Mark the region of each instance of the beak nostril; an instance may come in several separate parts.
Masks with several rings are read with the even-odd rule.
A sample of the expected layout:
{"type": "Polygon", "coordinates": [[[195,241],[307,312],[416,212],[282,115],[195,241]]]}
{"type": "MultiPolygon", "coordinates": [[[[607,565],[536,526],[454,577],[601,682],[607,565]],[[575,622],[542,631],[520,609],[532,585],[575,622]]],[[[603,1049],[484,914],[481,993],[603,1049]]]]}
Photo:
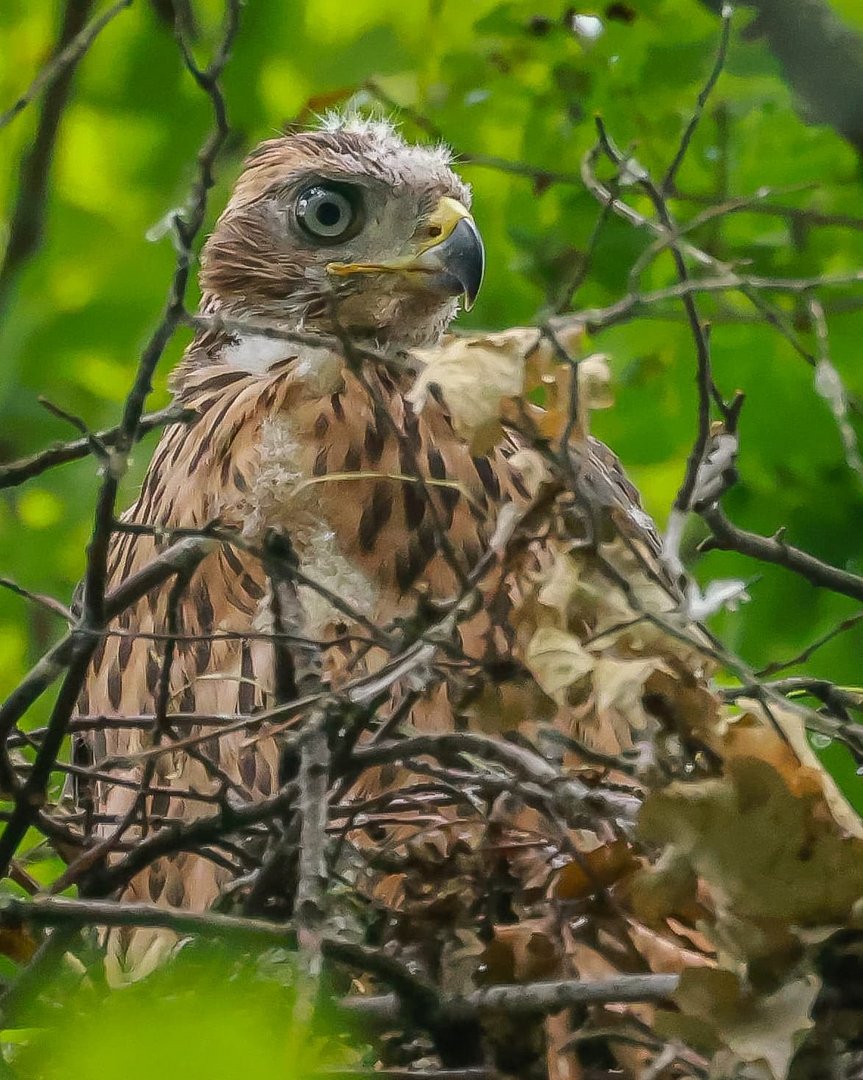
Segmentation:
{"type": "Polygon", "coordinates": [[[434,224],[436,225],[430,225],[427,231],[429,238],[435,238],[439,237],[442,233],[442,229],[440,225],[434,224]]]}

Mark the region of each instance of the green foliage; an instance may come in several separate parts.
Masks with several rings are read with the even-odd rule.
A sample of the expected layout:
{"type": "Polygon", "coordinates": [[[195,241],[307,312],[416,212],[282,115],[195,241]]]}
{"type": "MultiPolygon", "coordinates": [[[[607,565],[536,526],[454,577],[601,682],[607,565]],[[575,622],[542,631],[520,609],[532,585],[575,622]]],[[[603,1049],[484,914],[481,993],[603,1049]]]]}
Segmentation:
{"type": "MultiPolygon", "coordinates": [[[[210,205],[215,215],[249,145],[290,121],[305,121],[374,82],[388,101],[402,105],[405,130],[421,139],[433,128],[465,155],[514,163],[512,168],[465,163],[490,260],[486,287],[464,326],[496,328],[534,321],[565,295],[583,260],[600,209],[578,179],[580,161],[595,139],[592,116],[601,114],[614,138],[659,177],[670,161],[717,49],[719,21],[696,0],[637,0],[610,6],[595,41],[574,33],[562,0],[416,0],[305,0],[290,4],[259,0],[244,9],[242,30],[225,81],[234,137],[210,205]]],[[[8,460],[73,433],[36,402],[41,393],[97,427],[114,423],[142,343],[159,316],[173,262],[170,241],[147,242],[146,233],[185,198],[196,151],[210,124],[209,104],[183,69],[171,32],[142,1],[111,22],[81,66],[60,133],[43,246],[16,281],[0,325],[0,457],[8,460]]],[[[762,277],[843,273],[862,265],[863,228],[819,225],[785,211],[790,207],[855,216],[862,198],[855,153],[830,128],[804,123],[763,39],[739,34],[751,16],[739,11],[727,65],[682,169],[673,210],[684,221],[708,205],[770,186],[776,192],[744,211],[704,223],[691,237],[715,255],[762,277]]],[[[812,368],[738,293],[700,298],[701,314],[712,321],[715,373],[721,388],[746,390],[739,483],[728,502],[737,523],[768,533],[783,525],[791,541],[836,564],[863,570],[861,482],[846,466],[839,435],[826,403],[814,394],[812,368]]],[[[595,346],[610,354],[619,392],[615,410],[596,416],[595,431],[619,454],[661,524],[679,483],[695,429],[694,348],[678,306],[664,305],[596,337],[595,346]]],[[[97,475],[92,459],[50,473],[0,498],[3,571],[30,588],[67,598],[81,572],[97,475]]],[[[854,608],[784,573],[725,554],[696,555],[690,550],[697,575],[755,577],[751,605],[716,619],[715,630],[754,667],[792,655],[854,608]]],[[[0,103],[11,103],[43,62],[57,31],[60,4],[7,0],[0,9],[3,50],[18,61],[0,68],[0,103]]],[[[627,292],[629,269],[651,238],[628,225],[613,220],[602,230],[574,307],[603,307],[627,292]]],[[[53,615],[0,594],[0,694],[9,690],[59,630],[53,615]]],[[[851,287],[826,291],[832,357],[854,399],[863,395],[863,369],[857,361],[861,319],[851,287]]],[[[0,133],[0,203],[10,212],[17,194],[17,162],[33,137],[39,108],[32,106],[0,133]]],[[[808,671],[846,684],[858,682],[863,629],[839,636],[811,659],[808,671]]],[[[778,294],[775,301],[804,348],[815,350],[811,326],[802,300],[778,294]]],[[[221,3],[199,2],[201,58],[218,36],[221,3]]],[[[644,288],[661,288],[675,280],[670,258],[664,254],[644,273],[644,288]]],[[[153,406],[166,401],[165,376],[188,338],[180,334],[161,368],[153,406]]],[[[153,440],[140,448],[125,493],[130,497],[153,440]]],[[[843,16],[863,27],[858,3],[836,4],[843,16]]]]}
{"type": "Polygon", "coordinates": [[[39,1027],[13,1033],[19,1046],[9,1048],[11,1075],[32,1080],[64,1080],[71,1075],[78,1080],[152,1080],[156,1076],[189,1080],[309,1080],[327,1070],[358,1063],[361,1055],[336,1036],[337,1026],[332,1018],[311,1020],[311,1004],[293,984],[296,971],[284,961],[269,969],[212,947],[194,946],[146,980],[123,989],[106,992],[86,984],[79,986],[73,999],[37,1013],[39,1027]]]}

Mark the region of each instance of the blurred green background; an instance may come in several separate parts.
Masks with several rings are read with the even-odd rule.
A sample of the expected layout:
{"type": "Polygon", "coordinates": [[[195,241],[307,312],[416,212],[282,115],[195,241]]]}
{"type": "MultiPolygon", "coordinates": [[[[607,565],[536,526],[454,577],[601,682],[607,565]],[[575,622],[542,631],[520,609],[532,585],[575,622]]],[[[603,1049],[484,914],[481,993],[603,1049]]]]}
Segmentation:
{"type": "Polygon", "coordinates": [[[376,1057],[365,1044],[359,1024],[316,999],[313,986],[301,977],[288,954],[272,949],[256,955],[245,955],[241,943],[199,942],[181,949],[174,959],[145,980],[108,995],[97,981],[53,981],[53,1009],[35,1001],[29,1015],[38,1026],[0,1032],[5,1060],[0,1057],[0,1077],[35,1080],[135,1080],[151,1080],[155,1075],[170,1080],[287,1080],[356,1080],[360,1065],[372,1066],[376,1057]]]}
{"type": "MultiPolygon", "coordinates": [[[[246,150],[261,138],[347,99],[371,79],[403,110],[401,121],[409,137],[429,137],[413,120],[415,109],[463,155],[485,155],[532,167],[516,171],[465,164],[489,258],[486,286],[463,327],[498,328],[535,321],[577,273],[600,208],[577,180],[581,159],[595,139],[593,116],[600,113],[615,139],[659,177],[671,159],[716,52],[721,23],[699,0],[630,0],[573,7],[558,0],[249,0],[224,81],[233,133],[212,197],[210,220],[217,214],[246,150]],[[530,169],[570,174],[568,182],[550,182],[530,169]],[[578,13],[598,16],[600,24],[573,19],[578,13]]],[[[196,151],[211,125],[210,105],[184,69],[161,5],[137,0],[106,28],[80,66],[62,122],[50,181],[44,242],[0,299],[0,461],[17,457],[75,433],[37,404],[40,393],[99,428],[116,422],[142,344],[159,318],[175,258],[169,238],[148,242],[147,233],[186,198],[196,151]]],[[[752,12],[738,11],[728,61],[680,174],[674,211],[683,220],[726,198],[775,187],[769,206],[717,218],[692,233],[697,244],[750,272],[770,276],[846,273],[863,265],[863,221],[822,225],[787,208],[863,216],[859,156],[831,128],[804,118],[763,35],[744,32],[752,12]]],[[[860,478],[848,468],[834,418],[814,389],[812,369],[742,296],[729,294],[699,298],[700,311],[712,321],[715,374],[725,393],[745,389],[739,483],[726,503],[737,523],[768,534],[785,525],[790,541],[837,565],[863,572],[863,510],[860,478]]],[[[616,385],[616,408],[595,415],[594,431],[617,451],[660,525],[667,516],[693,438],[695,407],[693,344],[678,305],[661,307],[596,337],[590,346],[610,354],[616,385]]],[[[98,476],[90,459],[57,469],[18,489],[0,493],[0,573],[67,601],[82,569],[98,476]]],[[[792,655],[857,607],[785,573],[725,554],[694,555],[695,532],[687,541],[694,571],[703,580],[732,575],[753,579],[751,604],[716,619],[715,630],[754,667],[792,655]]],[[[4,0],[0,7],[0,110],[12,104],[43,64],[56,38],[63,5],[57,0],[4,0]]],[[[51,614],[0,591],[0,695],[6,694],[61,628],[51,614]]],[[[604,226],[574,307],[602,307],[626,293],[628,272],[650,238],[616,219],[604,226]]],[[[860,287],[824,290],[832,358],[853,398],[862,395],[860,287]]],[[[39,101],[0,132],[0,246],[18,193],[18,168],[38,123],[39,101]]],[[[850,685],[860,683],[860,626],[818,651],[807,671],[850,685]]],[[[222,0],[196,0],[196,56],[206,59],[220,33],[222,0]]],[[[814,350],[812,327],[799,298],[776,296],[804,344],[814,350]]],[[[165,403],[167,374],[189,338],[181,333],[161,366],[152,408],[165,403]]],[[[666,254],[645,273],[644,287],[658,288],[675,280],[666,254]]],[[[863,34],[860,0],[834,0],[835,12],[863,34]]],[[[152,437],[138,449],[123,501],[129,502],[153,444],[152,437]]],[[[647,213],[643,197],[627,195],[647,213]]]]}

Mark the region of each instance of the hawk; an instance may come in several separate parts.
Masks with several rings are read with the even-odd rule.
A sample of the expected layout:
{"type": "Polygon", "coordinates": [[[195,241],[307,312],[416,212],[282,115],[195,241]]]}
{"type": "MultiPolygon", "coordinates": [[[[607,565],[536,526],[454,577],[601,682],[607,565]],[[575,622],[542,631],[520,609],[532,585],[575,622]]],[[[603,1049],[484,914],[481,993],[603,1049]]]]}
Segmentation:
{"type": "MultiPolygon", "coordinates": [[[[314,676],[330,687],[380,669],[388,658],[375,628],[409,629],[412,621],[457,597],[485,559],[508,506],[525,512],[536,503],[538,458],[528,459],[524,440],[510,424],[492,448],[479,452],[458,434],[445,399],[432,388],[421,408],[412,403],[412,350],[438,346],[461,304],[472,305],[484,275],[484,253],[467,186],[454,172],[446,148],[410,145],[386,122],[343,118],[316,129],[269,140],[254,149],[202,254],[199,329],[173,379],[175,398],[193,418],[164,432],[137,497],[112,544],[109,585],[115,586],[150,562],[172,531],[218,529],[220,538],[187,580],[162,585],[117,618],[95,656],[77,712],[106,719],[80,746],[96,775],[84,801],[97,835],[108,838],[121,825],[125,841],[211,812],[219,798],[249,803],[274,795],[281,783],[281,734],[236,723],[285,700],[283,652],[293,653],[293,693],[311,646],[314,676]],[[292,612],[275,612],[278,584],[266,557],[277,537],[297,570],[292,612]],[[150,727],[110,722],[152,716],[150,727]]],[[[470,727],[482,706],[482,728],[504,727],[508,686],[524,693],[523,708],[547,712],[551,698],[532,681],[521,661],[516,606],[531,593],[531,574],[577,544],[586,515],[569,512],[565,531],[539,527],[527,537],[513,564],[482,576],[479,601],[458,626],[459,657],[448,657],[447,678],[425,687],[394,680],[378,721],[390,730],[454,731],[470,727]]],[[[573,472],[590,497],[593,526],[620,532],[671,594],[657,559],[657,538],[610,451],[586,437],[572,451],[573,472]]],[[[210,907],[246,870],[242,850],[217,849],[170,854],[140,872],[125,891],[128,898],[200,910],[210,907]]],[[[587,700],[567,703],[567,730],[612,753],[630,744],[625,714],[606,723],[587,700]]],[[[112,934],[110,949],[116,976],[147,973],[164,953],[164,933],[112,934]]],[[[371,772],[353,790],[358,799],[405,785],[408,771],[389,766],[371,772]]]]}

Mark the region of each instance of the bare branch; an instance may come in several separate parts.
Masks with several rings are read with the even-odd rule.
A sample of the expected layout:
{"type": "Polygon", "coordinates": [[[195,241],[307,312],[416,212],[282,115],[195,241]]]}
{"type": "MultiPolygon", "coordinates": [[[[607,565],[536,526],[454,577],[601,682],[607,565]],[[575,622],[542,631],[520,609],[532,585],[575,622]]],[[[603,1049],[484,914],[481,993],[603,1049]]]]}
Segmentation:
{"type": "MultiPolygon", "coordinates": [[[[104,446],[112,447],[116,445],[120,432],[120,427],[116,426],[71,442],[54,446],[24,459],[0,466],[0,489],[19,485],[43,473],[53,467],[86,457],[94,450],[90,439],[95,439],[104,446]]],[[[172,405],[164,409],[141,417],[135,435],[135,441],[139,440],[151,431],[159,427],[188,421],[194,415],[188,410],[172,405]]]]}
{"type": "Polygon", "coordinates": [[[324,901],[327,882],[326,848],[329,799],[329,751],[326,731],[322,729],[316,731],[303,741],[300,751],[300,765],[298,781],[300,792],[299,809],[301,816],[301,829],[299,851],[299,872],[295,908],[299,944],[308,954],[309,971],[315,975],[320,974],[321,937],[325,921],[324,901]]]}
{"type": "Polygon", "coordinates": [[[732,3],[724,3],[722,9],[722,30],[720,42],[715,61],[707,81],[698,96],[696,106],[679,143],[676,153],[666,172],[660,185],[660,190],[665,196],[674,191],[677,172],[682,164],[703,114],[704,109],[724,67],[727,57],[734,9],[732,3]]]}
{"type": "Polygon", "coordinates": [[[702,550],[718,549],[735,551],[769,563],[785,567],[804,578],[814,585],[863,601],[863,577],[830,565],[803,551],[787,544],[779,536],[765,537],[740,528],[730,521],[719,506],[715,504],[698,511],[710,527],[713,535],[701,545],[702,550]]]}
{"type": "Polygon", "coordinates": [[[31,84],[12,105],[0,115],[0,130],[4,127],[23,111],[42,91],[63,79],[68,80],[72,72],[105,27],[120,13],[131,6],[134,0],[119,0],[115,4],[82,28],[67,42],[61,38],[59,50],[51,62],[41,69],[31,84]]]}
{"type": "Polygon", "coordinates": [[[28,105],[44,86],[47,90],[33,141],[21,162],[17,197],[8,224],[8,238],[0,265],[0,315],[4,312],[19,272],[41,245],[53,159],[63,116],[68,103],[74,74],[78,64],[103,26],[133,1],[122,0],[88,27],[85,23],[93,6],[93,0],[67,0],[64,6],[55,59],[44,68],[31,87],[0,119],[0,129],[28,105]]]}

